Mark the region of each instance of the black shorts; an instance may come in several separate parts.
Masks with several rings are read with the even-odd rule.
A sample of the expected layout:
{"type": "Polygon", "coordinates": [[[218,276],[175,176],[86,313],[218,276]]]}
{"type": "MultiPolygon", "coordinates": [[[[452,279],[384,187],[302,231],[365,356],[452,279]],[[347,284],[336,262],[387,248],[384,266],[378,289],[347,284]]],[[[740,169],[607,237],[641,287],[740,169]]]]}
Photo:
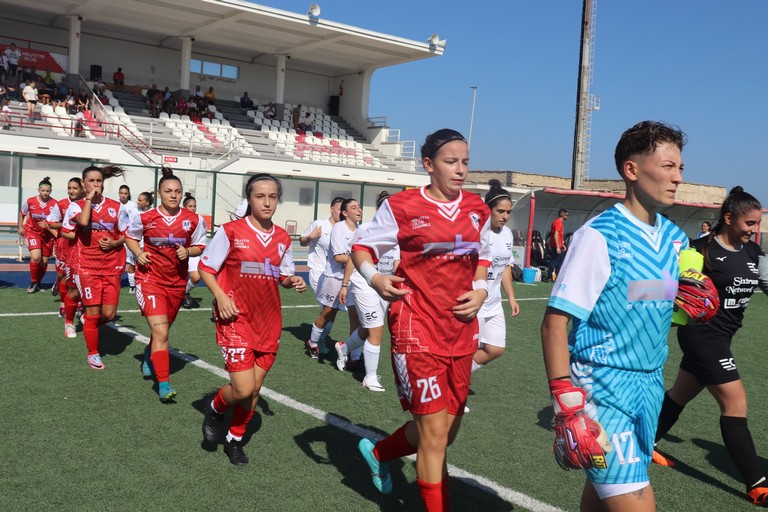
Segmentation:
{"type": "Polygon", "coordinates": [[[716,385],[741,380],[731,350],[731,337],[727,335],[717,332],[710,328],[694,326],[678,328],[677,336],[680,347],[683,352],[680,368],[694,375],[701,385],[716,385]]]}

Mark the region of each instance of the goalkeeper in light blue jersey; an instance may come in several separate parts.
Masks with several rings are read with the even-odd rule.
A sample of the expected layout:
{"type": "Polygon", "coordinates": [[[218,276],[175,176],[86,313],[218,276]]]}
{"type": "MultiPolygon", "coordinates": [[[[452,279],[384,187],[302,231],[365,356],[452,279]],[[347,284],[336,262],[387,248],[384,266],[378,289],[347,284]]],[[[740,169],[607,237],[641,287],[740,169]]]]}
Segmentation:
{"type": "Polygon", "coordinates": [[[655,511],[655,500],[647,469],[651,459],[658,415],[664,393],[662,367],[668,355],[667,339],[678,283],[680,250],[688,247],[688,239],[684,232],[657,212],[673,204],[677,188],[682,181],[683,163],[681,153],[687,137],[679,129],[659,122],[643,121],[623,133],[615,152],[616,166],[626,185],[626,199],[591,220],[576,232],[552,291],[541,329],[545,364],[556,415],[554,452],[558,462],[564,469],[585,468],[588,476],[581,500],[581,511],[599,510],[628,512],[655,511]]]}

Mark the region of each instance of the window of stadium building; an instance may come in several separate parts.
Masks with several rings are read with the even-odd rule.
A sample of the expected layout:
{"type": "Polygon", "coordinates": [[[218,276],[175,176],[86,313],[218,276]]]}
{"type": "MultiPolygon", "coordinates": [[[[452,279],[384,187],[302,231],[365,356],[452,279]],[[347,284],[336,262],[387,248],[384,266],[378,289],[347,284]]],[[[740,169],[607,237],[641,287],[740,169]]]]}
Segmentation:
{"type": "Polygon", "coordinates": [[[190,72],[204,75],[229,79],[239,79],[239,67],[208,61],[203,61],[196,59],[190,59],[190,72]]]}

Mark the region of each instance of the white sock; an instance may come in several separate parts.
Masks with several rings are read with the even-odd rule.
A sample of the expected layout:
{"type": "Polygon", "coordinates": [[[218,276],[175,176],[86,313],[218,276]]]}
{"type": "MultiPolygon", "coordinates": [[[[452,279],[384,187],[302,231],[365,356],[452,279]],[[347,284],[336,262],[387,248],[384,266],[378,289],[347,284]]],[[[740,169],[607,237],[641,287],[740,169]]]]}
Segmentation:
{"type": "Polygon", "coordinates": [[[322,335],[323,331],[323,330],[317,327],[313,324],[312,327],[311,335],[310,339],[311,345],[316,346],[317,346],[318,343],[322,335]]]}
{"type": "Polygon", "coordinates": [[[365,376],[369,379],[375,379],[377,375],[381,347],[372,344],[366,340],[363,347],[364,356],[365,376]]]}
{"type": "Polygon", "coordinates": [[[128,272],[127,274],[129,286],[131,287],[135,287],[136,284],[135,279],[135,273],[133,272],[128,272]]]}
{"type": "Polygon", "coordinates": [[[233,436],[229,430],[226,436],[226,440],[227,442],[231,442],[232,440],[241,441],[242,441],[242,436],[233,436]]]}
{"type": "Polygon", "coordinates": [[[344,342],[346,349],[347,353],[351,355],[356,351],[358,351],[363,345],[364,341],[359,335],[356,329],[344,342]]]}
{"type": "Polygon", "coordinates": [[[476,363],[473,359],[472,363],[472,367],[471,372],[473,373],[484,367],[486,365],[476,363]]]}
{"type": "Polygon", "coordinates": [[[323,341],[324,340],[328,337],[330,333],[333,328],[334,322],[331,321],[326,324],[322,332],[322,334],[319,340],[319,341],[323,341]]]}
{"type": "Polygon", "coordinates": [[[189,294],[190,292],[196,285],[189,279],[186,284],[186,288],[185,293],[189,294]]]}

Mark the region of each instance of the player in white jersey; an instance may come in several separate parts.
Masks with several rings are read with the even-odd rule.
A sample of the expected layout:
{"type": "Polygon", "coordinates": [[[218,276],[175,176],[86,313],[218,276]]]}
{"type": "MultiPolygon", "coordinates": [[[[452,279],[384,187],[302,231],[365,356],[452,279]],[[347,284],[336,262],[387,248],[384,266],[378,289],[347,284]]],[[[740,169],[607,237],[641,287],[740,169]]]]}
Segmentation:
{"type": "MultiPolygon", "coordinates": [[[[188,268],[189,274],[189,278],[186,284],[185,295],[182,305],[185,308],[190,309],[196,305],[190,294],[192,290],[202,278],[198,270],[198,265],[200,260],[200,256],[194,256],[189,258],[189,264],[188,268]]],[[[185,192],[185,196],[182,205],[184,208],[196,213],[197,209],[197,205],[196,200],[189,192],[185,192]]],[[[199,223],[203,226],[203,230],[207,231],[204,218],[199,214],[199,223]]]]}
{"type": "MultiPolygon", "coordinates": [[[[322,308],[320,313],[313,322],[310,338],[306,344],[309,355],[316,359],[328,353],[325,341],[328,332],[327,325],[334,322],[337,312],[346,308],[339,300],[339,295],[344,274],[344,269],[349,260],[350,244],[362,216],[362,210],[359,203],[356,199],[349,198],[344,200],[340,206],[340,220],[332,228],[325,270],[319,279],[316,291],[316,297],[322,308]]],[[[350,330],[352,331],[358,327],[356,315],[350,315],[350,330]]]]}
{"type": "Polygon", "coordinates": [[[514,262],[512,249],[513,245],[513,236],[506,224],[511,214],[512,202],[510,194],[502,188],[499,180],[490,180],[491,188],[484,199],[491,212],[491,265],[488,270],[488,296],[478,314],[480,336],[478,350],[473,357],[472,372],[478,370],[504,353],[506,344],[506,324],[501,299],[501,287],[508,297],[512,317],[518,316],[520,310],[513,289],[511,268],[514,262]]]}
{"type": "MultiPolygon", "coordinates": [[[[124,184],[119,187],[119,200],[122,205],[123,211],[128,220],[124,222],[130,223],[131,219],[138,211],[137,203],[133,202],[130,187],[124,184]]],[[[136,261],[135,256],[130,250],[126,250],[126,254],[125,271],[128,279],[129,289],[129,293],[134,293],[135,289],[135,267],[136,261]]]]}
{"type": "Polygon", "coordinates": [[[655,510],[655,497],[649,482],[648,469],[664,390],[662,369],[668,353],[667,338],[678,284],[680,251],[688,246],[688,238],[678,227],[658,213],[659,208],[672,206],[682,178],[685,135],[676,128],[658,122],[644,121],[624,132],[615,150],[615,164],[626,185],[626,199],[594,218],[576,232],[555,283],[541,328],[545,367],[554,406],[556,438],[553,451],[562,469],[586,469],[587,477],[581,500],[581,511],[651,512],[655,510]]]}
{"type": "MultiPolygon", "coordinates": [[[[330,216],[326,219],[317,219],[311,223],[300,237],[299,242],[302,247],[308,247],[307,262],[309,269],[309,284],[321,307],[323,306],[318,297],[318,283],[325,270],[327,262],[332,228],[340,219],[340,208],[344,198],[338,196],[333,198],[330,204],[330,216]]],[[[319,339],[321,343],[321,349],[325,350],[324,341],[332,330],[334,322],[332,320],[327,322],[319,339]]]]}
{"type": "MultiPolygon", "coordinates": [[[[362,381],[362,388],[377,392],[385,391],[378,374],[381,344],[383,336],[383,328],[387,310],[387,304],[355,269],[353,265],[347,264],[341,286],[340,302],[346,305],[351,319],[358,318],[358,326],[344,342],[334,344],[337,355],[336,367],[341,371],[345,370],[349,356],[362,347],[365,375],[362,381]]],[[[393,275],[399,263],[399,245],[381,257],[376,268],[381,273],[393,275]]],[[[378,209],[389,196],[387,190],[379,194],[376,205],[378,209]]],[[[365,231],[367,224],[362,224],[353,239],[359,238],[359,234],[365,231]]]]}

